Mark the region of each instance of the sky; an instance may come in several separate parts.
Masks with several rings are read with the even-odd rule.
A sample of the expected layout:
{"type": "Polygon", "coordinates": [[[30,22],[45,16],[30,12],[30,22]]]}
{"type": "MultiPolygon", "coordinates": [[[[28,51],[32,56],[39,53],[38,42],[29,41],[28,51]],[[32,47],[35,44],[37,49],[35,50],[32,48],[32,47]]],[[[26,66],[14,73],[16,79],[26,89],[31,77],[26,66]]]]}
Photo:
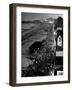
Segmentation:
{"type": "Polygon", "coordinates": [[[26,13],[22,12],[22,21],[27,20],[42,20],[45,19],[43,20],[50,18],[52,18],[57,19],[59,16],[62,17],[64,16],[61,14],[50,14],[46,13],[48,14],[44,13],[46,14],[42,13],[26,13]]]}

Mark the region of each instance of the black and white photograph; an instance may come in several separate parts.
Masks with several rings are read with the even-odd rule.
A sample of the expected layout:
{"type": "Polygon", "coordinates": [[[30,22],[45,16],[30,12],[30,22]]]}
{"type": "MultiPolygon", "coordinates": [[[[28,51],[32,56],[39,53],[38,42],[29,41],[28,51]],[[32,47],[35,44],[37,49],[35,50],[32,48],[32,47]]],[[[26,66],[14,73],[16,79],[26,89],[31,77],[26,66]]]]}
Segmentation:
{"type": "Polygon", "coordinates": [[[21,48],[22,46],[21,51],[21,77],[28,77],[45,76],[60,76],[58,75],[62,76],[63,74],[63,14],[59,14],[37,13],[26,13],[22,12],[21,15],[21,48]]]}
{"type": "Polygon", "coordinates": [[[39,5],[25,4],[11,4],[10,9],[10,48],[10,84],[16,86],[25,85],[23,86],[31,85],[35,85],[52,84],[69,83],[70,81],[70,7],[60,6],[39,5]]]}

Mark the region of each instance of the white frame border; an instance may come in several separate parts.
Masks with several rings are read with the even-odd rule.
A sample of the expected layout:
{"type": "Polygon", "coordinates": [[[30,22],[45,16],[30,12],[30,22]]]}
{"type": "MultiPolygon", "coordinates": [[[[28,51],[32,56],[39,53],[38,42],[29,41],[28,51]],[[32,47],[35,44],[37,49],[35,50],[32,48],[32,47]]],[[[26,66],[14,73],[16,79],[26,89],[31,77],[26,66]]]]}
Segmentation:
{"type": "Polygon", "coordinates": [[[17,51],[16,56],[16,83],[30,83],[43,82],[47,82],[62,81],[67,81],[68,79],[68,10],[62,9],[54,9],[50,8],[52,9],[44,8],[38,8],[24,7],[17,7],[16,10],[16,24],[17,22],[16,27],[17,27],[16,30],[17,31],[16,34],[16,53],[17,51]],[[64,39],[63,44],[63,51],[64,65],[63,64],[64,71],[64,75],[62,76],[51,76],[37,77],[21,77],[21,43],[20,45],[21,41],[21,12],[27,12],[31,13],[29,12],[38,13],[45,13],[49,12],[47,13],[58,14],[63,14],[63,25],[64,23],[63,28],[63,41],[64,39]]]}

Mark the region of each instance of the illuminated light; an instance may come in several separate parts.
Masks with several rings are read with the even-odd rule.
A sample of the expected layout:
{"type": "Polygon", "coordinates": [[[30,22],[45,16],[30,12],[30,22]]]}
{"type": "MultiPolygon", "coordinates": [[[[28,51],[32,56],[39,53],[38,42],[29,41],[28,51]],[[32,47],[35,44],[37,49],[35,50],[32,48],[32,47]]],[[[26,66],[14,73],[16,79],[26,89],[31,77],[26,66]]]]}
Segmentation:
{"type": "Polygon", "coordinates": [[[54,35],[56,35],[56,32],[54,30],[54,35]]]}

